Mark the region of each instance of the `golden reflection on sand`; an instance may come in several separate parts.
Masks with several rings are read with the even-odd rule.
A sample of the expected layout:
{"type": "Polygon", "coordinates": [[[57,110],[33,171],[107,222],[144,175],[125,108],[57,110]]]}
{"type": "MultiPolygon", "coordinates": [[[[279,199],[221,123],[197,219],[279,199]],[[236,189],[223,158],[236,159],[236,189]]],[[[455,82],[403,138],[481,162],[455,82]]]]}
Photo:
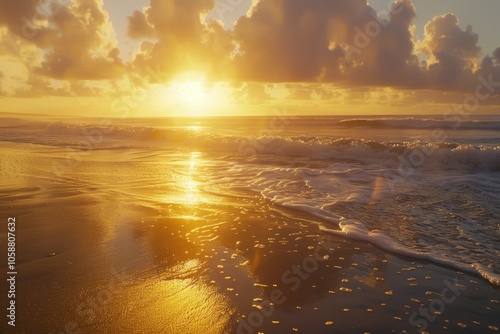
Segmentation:
{"type": "Polygon", "coordinates": [[[135,296],[140,302],[133,302],[137,308],[132,319],[128,319],[129,323],[137,323],[137,332],[144,328],[145,324],[155,324],[155,326],[163,326],[166,333],[191,333],[195,334],[216,333],[223,333],[228,331],[227,327],[233,312],[229,299],[218,292],[217,288],[199,279],[199,269],[204,265],[197,260],[188,260],[173,267],[165,279],[159,281],[155,279],[147,281],[139,293],[135,296]]]}
{"type": "Polygon", "coordinates": [[[220,333],[224,332],[224,328],[229,321],[230,315],[228,301],[221,295],[217,293],[216,288],[190,279],[184,280],[175,279],[163,282],[158,288],[159,295],[169,296],[162,306],[162,313],[168,316],[171,320],[171,324],[175,332],[194,333],[204,334],[208,332],[220,333]]]}

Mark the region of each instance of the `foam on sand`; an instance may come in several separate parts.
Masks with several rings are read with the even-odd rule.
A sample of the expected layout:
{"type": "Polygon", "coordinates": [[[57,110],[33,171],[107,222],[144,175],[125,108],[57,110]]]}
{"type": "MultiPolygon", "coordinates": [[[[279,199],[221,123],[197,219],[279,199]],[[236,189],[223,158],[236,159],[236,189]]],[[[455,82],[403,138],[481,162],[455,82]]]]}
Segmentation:
{"type": "Polygon", "coordinates": [[[339,224],[340,230],[336,230],[323,228],[323,231],[338,236],[356,240],[366,241],[384,250],[400,255],[428,261],[438,264],[455,268],[462,271],[480,275],[494,285],[500,285],[500,275],[495,273],[480,263],[466,264],[442,257],[435,253],[421,252],[406,247],[381,231],[374,230],[370,232],[363,223],[343,219],[339,224]]]}

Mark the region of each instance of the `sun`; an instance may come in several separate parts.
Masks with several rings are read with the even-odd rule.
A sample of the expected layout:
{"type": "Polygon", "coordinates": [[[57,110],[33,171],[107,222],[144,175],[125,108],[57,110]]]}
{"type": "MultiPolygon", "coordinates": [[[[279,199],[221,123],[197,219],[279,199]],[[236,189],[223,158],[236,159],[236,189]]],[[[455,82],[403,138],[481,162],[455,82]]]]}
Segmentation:
{"type": "Polygon", "coordinates": [[[202,109],[203,109],[210,105],[211,102],[210,95],[202,80],[198,80],[196,81],[177,81],[172,83],[173,92],[180,105],[187,107],[191,111],[195,111],[200,108],[199,112],[202,113],[202,109]]]}
{"type": "Polygon", "coordinates": [[[207,82],[202,74],[198,73],[189,72],[179,76],[170,82],[171,97],[178,109],[176,113],[187,116],[206,116],[211,114],[217,102],[217,97],[207,82]]]}
{"type": "Polygon", "coordinates": [[[189,72],[189,73],[177,76],[170,81],[155,88],[153,95],[153,103],[158,112],[165,114],[166,113],[173,116],[190,117],[196,117],[215,116],[220,114],[231,105],[233,89],[225,83],[208,82],[202,74],[189,72]]]}

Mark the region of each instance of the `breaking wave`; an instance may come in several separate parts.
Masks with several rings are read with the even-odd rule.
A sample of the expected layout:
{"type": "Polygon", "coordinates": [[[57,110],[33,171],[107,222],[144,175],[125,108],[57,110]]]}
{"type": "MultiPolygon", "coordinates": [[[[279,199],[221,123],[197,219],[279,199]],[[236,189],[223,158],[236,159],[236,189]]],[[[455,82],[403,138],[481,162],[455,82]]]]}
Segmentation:
{"type": "MultiPolygon", "coordinates": [[[[4,119],[0,128],[0,141],[20,142],[53,146],[61,146],[86,150],[132,148],[130,147],[180,148],[217,151],[232,154],[244,160],[257,162],[263,156],[271,155],[276,157],[307,158],[322,160],[335,160],[378,165],[395,168],[409,166],[413,168],[470,171],[500,171],[500,145],[478,145],[450,142],[400,141],[396,142],[343,138],[335,138],[308,136],[257,136],[227,135],[190,128],[173,128],[74,124],[63,122],[51,122],[29,121],[18,119],[4,119]]],[[[381,121],[346,120],[340,123],[358,124],[365,122],[376,124],[381,121]]]]}

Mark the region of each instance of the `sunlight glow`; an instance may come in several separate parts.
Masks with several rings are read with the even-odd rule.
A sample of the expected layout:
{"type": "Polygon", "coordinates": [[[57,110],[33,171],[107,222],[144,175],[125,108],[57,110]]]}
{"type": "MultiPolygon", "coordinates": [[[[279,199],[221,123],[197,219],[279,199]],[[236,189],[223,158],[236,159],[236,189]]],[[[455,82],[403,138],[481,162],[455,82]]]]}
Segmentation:
{"type": "Polygon", "coordinates": [[[199,117],[210,116],[220,114],[222,110],[230,104],[232,89],[226,85],[221,83],[217,83],[207,82],[202,74],[195,72],[188,72],[174,78],[171,82],[156,88],[154,94],[154,105],[162,109],[164,113],[171,114],[176,116],[199,117]]]}
{"type": "Polygon", "coordinates": [[[175,97],[180,105],[188,109],[189,113],[196,115],[201,115],[205,114],[204,110],[209,107],[212,102],[211,97],[209,93],[205,87],[203,82],[201,81],[184,81],[176,82],[172,83],[174,90],[175,97]]]}

